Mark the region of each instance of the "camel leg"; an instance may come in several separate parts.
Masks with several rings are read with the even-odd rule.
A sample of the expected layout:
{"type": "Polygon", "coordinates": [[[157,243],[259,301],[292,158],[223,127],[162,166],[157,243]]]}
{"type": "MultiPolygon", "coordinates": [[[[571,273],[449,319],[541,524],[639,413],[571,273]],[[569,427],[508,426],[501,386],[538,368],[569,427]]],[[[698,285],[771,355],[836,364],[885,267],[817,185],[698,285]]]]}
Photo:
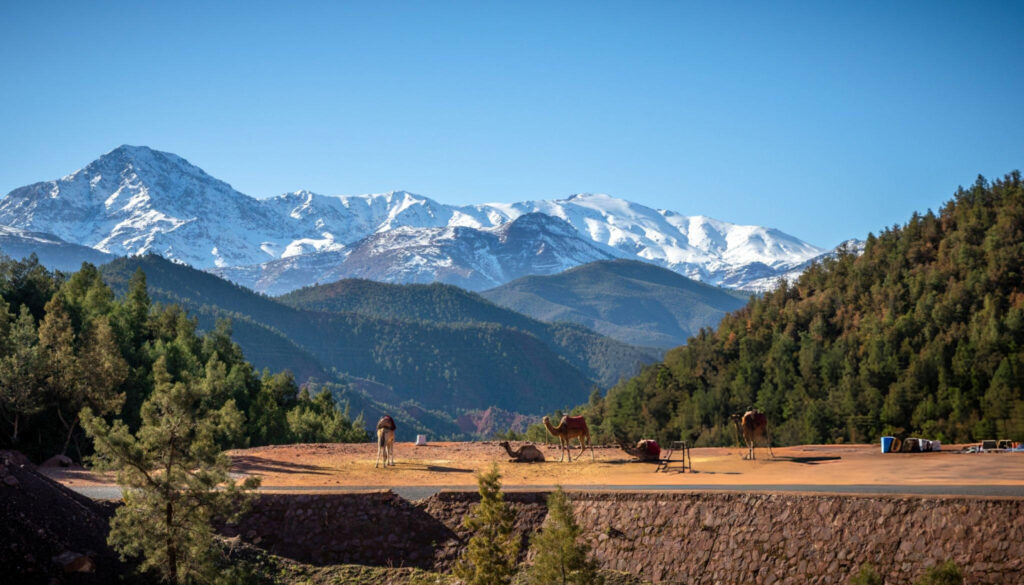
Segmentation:
{"type": "Polygon", "coordinates": [[[569,464],[572,462],[571,451],[570,439],[566,436],[562,443],[562,447],[564,452],[568,459],[569,464]]]}
{"type": "Polygon", "coordinates": [[[592,439],[588,432],[587,437],[587,442],[590,448],[591,453],[592,457],[592,462],[596,461],[593,448],[592,439]]]}
{"type": "MultiPolygon", "coordinates": [[[[378,468],[380,461],[383,447],[384,447],[383,437],[381,433],[380,429],[379,428],[377,434],[378,440],[377,439],[378,446],[377,459],[375,463],[375,468],[378,468]]],[[[385,466],[386,464],[386,458],[385,460],[385,466]]]]}

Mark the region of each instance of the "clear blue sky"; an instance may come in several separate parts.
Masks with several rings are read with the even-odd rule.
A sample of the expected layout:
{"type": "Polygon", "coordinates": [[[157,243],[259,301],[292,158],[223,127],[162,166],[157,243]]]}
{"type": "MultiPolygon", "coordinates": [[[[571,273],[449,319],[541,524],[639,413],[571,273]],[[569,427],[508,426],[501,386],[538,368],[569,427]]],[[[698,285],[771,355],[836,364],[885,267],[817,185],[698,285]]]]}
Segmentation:
{"type": "Polygon", "coordinates": [[[122,143],[146,145],[181,155],[245,193],[261,198],[303,188],[331,195],[407,189],[449,204],[559,197],[578,192],[604,192],[648,205],[735,222],[774,226],[823,247],[904,221],[912,211],[936,207],[979,173],[994,177],[1024,165],[1024,9],[1021,2],[852,2],[848,3],[512,2],[233,3],[211,8],[198,3],[3,2],[0,11],[0,192],[67,174],[122,143]]]}

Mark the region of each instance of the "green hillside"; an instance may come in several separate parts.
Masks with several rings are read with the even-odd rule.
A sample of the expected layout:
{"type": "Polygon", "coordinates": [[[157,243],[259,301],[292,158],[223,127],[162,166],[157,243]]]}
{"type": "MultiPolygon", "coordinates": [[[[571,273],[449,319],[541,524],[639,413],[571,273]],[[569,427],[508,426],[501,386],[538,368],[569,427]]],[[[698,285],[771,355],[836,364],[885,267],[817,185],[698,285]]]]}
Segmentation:
{"type": "Polygon", "coordinates": [[[480,294],[499,305],[543,321],[552,322],[566,321],[581,324],[597,332],[630,344],[666,348],[682,345],[702,328],[716,325],[726,313],[744,306],[750,295],[703,284],[666,269],[643,262],[628,260],[615,260],[590,263],[553,275],[524,277],[480,294]]]}
{"type": "Polygon", "coordinates": [[[961,189],[937,213],[914,214],[908,223],[869,236],[863,256],[845,254],[812,266],[793,286],[785,286],[725,317],[716,330],[705,329],[689,345],[669,351],[663,363],[648,367],[640,376],[612,388],[604,402],[590,407],[608,431],[663,438],[700,437],[701,443],[725,443],[734,440],[727,416],[755,405],[769,414],[777,443],[872,441],[881,435],[910,433],[951,442],[993,438],[1024,439],[1024,192],[1019,171],[993,183],[979,179],[970,189],[961,189]]]}
{"type": "Polygon", "coordinates": [[[398,285],[359,279],[347,279],[333,283],[308,287],[277,297],[279,301],[296,309],[357,314],[370,317],[404,321],[418,321],[433,324],[490,324],[525,332],[535,337],[602,387],[610,387],[623,377],[636,373],[641,365],[654,362],[660,357],[660,351],[632,346],[598,334],[588,328],[569,323],[548,324],[497,305],[479,295],[451,285],[441,284],[420,285],[416,284],[398,285]]]}
{"type": "MultiPolygon", "coordinates": [[[[586,398],[594,382],[535,336],[520,330],[487,323],[446,324],[378,318],[352,313],[332,313],[297,310],[206,273],[153,256],[120,259],[102,267],[104,276],[115,290],[140,266],[147,275],[154,299],[178,302],[199,313],[230,314],[241,322],[261,326],[254,338],[246,338],[244,329],[238,329],[236,339],[245,351],[279,360],[312,359],[326,369],[376,381],[393,388],[403,400],[414,400],[424,408],[450,412],[495,406],[516,412],[537,412],[578,402],[586,398]],[[270,347],[266,331],[274,332],[292,343],[291,347],[278,341],[270,347]]],[[[264,366],[253,358],[258,368],[264,366]]]]}
{"type": "Polygon", "coordinates": [[[363,419],[350,417],[330,395],[314,389],[301,391],[289,373],[258,372],[247,362],[222,321],[200,334],[197,321],[176,304],[154,306],[142,271],[136,272],[123,284],[124,292],[119,300],[94,266],[84,263],[78,272],[67,274],[46,270],[34,256],[19,262],[0,256],[0,449],[15,448],[39,460],[60,452],[81,459],[92,452],[92,443],[83,431],[84,408],[99,416],[120,418],[130,430],[138,428],[152,393],[172,387],[190,397],[199,396],[221,417],[221,431],[208,438],[222,448],[315,441],[361,442],[369,439],[363,419]]]}

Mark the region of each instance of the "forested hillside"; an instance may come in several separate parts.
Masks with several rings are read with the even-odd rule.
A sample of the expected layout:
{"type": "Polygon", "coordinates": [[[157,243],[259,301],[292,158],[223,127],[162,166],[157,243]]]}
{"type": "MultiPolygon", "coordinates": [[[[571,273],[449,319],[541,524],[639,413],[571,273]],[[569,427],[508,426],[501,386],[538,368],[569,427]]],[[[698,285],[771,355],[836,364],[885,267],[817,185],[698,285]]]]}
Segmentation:
{"type": "MultiPolygon", "coordinates": [[[[399,400],[415,400],[422,407],[450,412],[494,406],[516,412],[537,412],[582,401],[596,382],[537,337],[523,330],[490,323],[439,323],[382,318],[359,314],[298,310],[198,270],[153,256],[120,259],[101,268],[105,277],[116,289],[139,267],[146,273],[155,291],[203,315],[205,310],[260,326],[260,338],[235,337],[245,350],[253,343],[258,351],[267,351],[264,331],[278,332],[295,347],[278,346],[287,351],[283,357],[291,359],[296,348],[328,370],[381,382],[394,390],[399,400]]],[[[619,360],[617,342],[606,340],[612,345],[603,354],[619,360]]],[[[596,346],[570,348],[582,356],[596,346]]],[[[598,341],[607,339],[590,332],[598,341]]]]}
{"type": "Polygon", "coordinates": [[[333,283],[308,287],[276,298],[283,303],[299,309],[340,313],[353,313],[369,317],[406,321],[420,321],[442,325],[461,324],[492,324],[525,332],[537,338],[557,354],[604,388],[610,387],[623,377],[636,373],[641,365],[655,362],[662,355],[657,350],[638,347],[598,334],[586,327],[571,323],[546,323],[493,303],[480,295],[448,284],[391,284],[359,279],[347,279],[333,283]]]}
{"type": "Polygon", "coordinates": [[[912,434],[954,442],[991,438],[1024,439],[1024,190],[1019,171],[991,183],[980,178],[970,189],[961,189],[937,213],[914,214],[908,222],[869,236],[863,255],[843,254],[813,266],[792,286],[783,286],[724,318],[717,330],[704,329],[686,346],[669,351],[663,363],[646,368],[642,375],[614,387],[605,399],[587,406],[607,430],[634,437],[697,438],[704,445],[734,441],[727,416],[753,405],[768,413],[777,443],[870,441],[883,434],[912,434]]]}
{"type": "Polygon", "coordinates": [[[314,440],[340,441],[368,439],[362,419],[351,420],[329,394],[301,391],[290,373],[258,373],[244,358],[224,321],[200,336],[196,322],[177,305],[153,306],[143,272],[135,271],[127,281],[122,299],[117,299],[96,268],[87,264],[70,276],[48,271],[34,257],[20,262],[0,257],[0,448],[15,448],[37,458],[63,452],[78,457],[92,450],[79,425],[79,413],[84,406],[103,416],[124,419],[133,431],[140,422],[140,406],[154,389],[154,368],[167,373],[172,384],[202,385],[213,391],[215,410],[228,405],[228,433],[217,439],[223,448],[314,440]]]}
{"type": "Polygon", "coordinates": [[[667,269],[635,260],[594,261],[553,275],[524,277],[490,290],[483,291],[481,295],[499,305],[543,321],[578,323],[602,334],[635,345],[666,348],[682,345],[702,327],[713,326],[729,311],[743,307],[750,294],[719,288],[699,282],[667,269]]]}

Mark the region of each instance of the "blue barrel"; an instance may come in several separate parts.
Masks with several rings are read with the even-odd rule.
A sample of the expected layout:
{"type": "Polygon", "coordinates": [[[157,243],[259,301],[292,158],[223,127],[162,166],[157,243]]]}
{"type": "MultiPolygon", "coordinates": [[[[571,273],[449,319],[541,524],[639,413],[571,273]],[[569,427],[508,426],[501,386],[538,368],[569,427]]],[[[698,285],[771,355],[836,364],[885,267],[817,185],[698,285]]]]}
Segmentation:
{"type": "Polygon", "coordinates": [[[890,453],[894,439],[894,437],[890,436],[882,436],[881,439],[881,453],[890,453]]]}

